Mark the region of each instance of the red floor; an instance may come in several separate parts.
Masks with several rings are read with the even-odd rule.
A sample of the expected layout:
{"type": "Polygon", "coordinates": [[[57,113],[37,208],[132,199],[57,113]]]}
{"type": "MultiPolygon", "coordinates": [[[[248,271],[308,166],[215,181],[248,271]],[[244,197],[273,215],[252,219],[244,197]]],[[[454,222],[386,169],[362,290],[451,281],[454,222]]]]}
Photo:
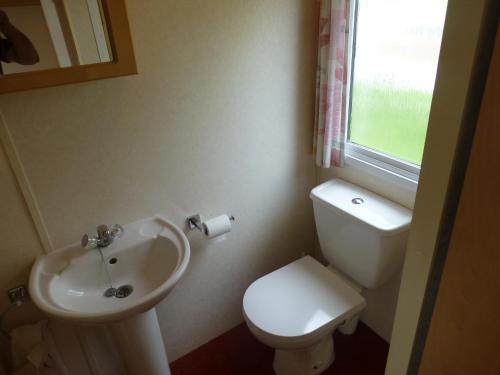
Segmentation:
{"type": "MultiPolygon", "coordinates": [[[[196,375],[206,374],[229,375],[274,375],[272,368],[273,350],[258,342],[243,323],[242,324],[174,362],[171,365],[172,375],[196,375]]],[[[348,336],[337,333],[333,336],[336,353],[335,363],[323,374],[340,375],[373,375],[384,374],[389,345],[365,325],[360,323],[355,334],[348,336]]]]}

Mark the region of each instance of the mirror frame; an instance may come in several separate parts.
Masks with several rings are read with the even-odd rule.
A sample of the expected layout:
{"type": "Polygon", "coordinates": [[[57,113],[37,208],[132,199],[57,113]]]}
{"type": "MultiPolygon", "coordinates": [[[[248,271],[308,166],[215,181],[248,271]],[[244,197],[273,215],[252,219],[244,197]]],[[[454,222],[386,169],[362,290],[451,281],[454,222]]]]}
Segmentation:
{"type": "Polygon", "coordinates": [[[137,74],[137,69],[127,14],[125,0],[101,0],[105,19],[108,31],[111,51],[112,51],[113,61],[109,62],[43,70],[30,72],[18,73],[10,75],[4,75],[0,77],[0,94],[39,88],[55,86],[101,79],[120,76],[137,74]]]}

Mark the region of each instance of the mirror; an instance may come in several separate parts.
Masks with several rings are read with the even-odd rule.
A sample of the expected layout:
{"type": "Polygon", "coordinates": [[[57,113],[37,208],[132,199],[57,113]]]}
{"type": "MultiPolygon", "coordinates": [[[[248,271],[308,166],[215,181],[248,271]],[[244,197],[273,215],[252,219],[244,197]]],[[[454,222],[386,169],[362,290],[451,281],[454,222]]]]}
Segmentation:
{"type": "Polygon", "coordinates": [[[124,0],[0,0],[0,93],[88,80],[136,73],[135,61],[133,53],[124,0]]]}
{"type": "Polygon", "coordinates": [[[30,71],[38,71],[42,70],[108,62],[112,60],[109,45],[109,39],[100,0],[48,0],[12,1],[0,1],[0,32],[4,35],[0,36],[0,70],[4,75],[30,71]]]}

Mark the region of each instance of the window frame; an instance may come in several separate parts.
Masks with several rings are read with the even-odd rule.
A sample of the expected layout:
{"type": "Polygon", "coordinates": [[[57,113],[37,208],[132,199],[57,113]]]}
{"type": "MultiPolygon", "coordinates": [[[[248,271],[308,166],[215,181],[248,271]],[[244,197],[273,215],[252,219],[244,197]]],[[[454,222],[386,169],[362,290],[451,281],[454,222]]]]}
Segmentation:
{"type": "Polygon", "coordinates": [[[346,105],[347,114],[346,119],[346,143],[345,148],[346,164],[361,167],[365,169],[369,169],[376,174],[384,174],[393,177],[399,177],[402,182],[414,185],[418,184],[421,166],[408,162],[396,157],[362,145],[350,141],[351,110],[352,108],[352,94],[353,76],[356,53],[356,43],[358,8],[358,0],[352,0],[349,18],[349,28],[350,30],[348,42],[348,53],[347,64],[349,68],[347,76],[348,85],[346,94],[348,98],[346,105]]]}
{"type": "Polygon", "coordinates": [[[413,164],[361,145],[348,141],[346,144],[346,161],[348,164],[354,160],[354,164],[364,163],[368,167],[372,166],[411,181],[418,182],[420,173],[420,166],[413,164]]]}

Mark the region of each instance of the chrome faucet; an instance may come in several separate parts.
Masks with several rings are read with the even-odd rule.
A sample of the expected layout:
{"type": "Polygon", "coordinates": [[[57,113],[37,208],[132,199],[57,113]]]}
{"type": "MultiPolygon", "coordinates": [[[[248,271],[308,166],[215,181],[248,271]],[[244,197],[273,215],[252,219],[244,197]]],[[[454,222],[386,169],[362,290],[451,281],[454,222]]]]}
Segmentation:
{"type": "Polygon", "coordinates": [[[123,227],[117,224],[115,224],[108,228],[107,225],[102,224],[97,227],[97,237],[90,237],[86,234],[82,237],[81,242],[81,246],[87,249],[104,248],[108,246],[112,243],[115,238],[119,238],[123,235],[124,231],[123,227]]]}

